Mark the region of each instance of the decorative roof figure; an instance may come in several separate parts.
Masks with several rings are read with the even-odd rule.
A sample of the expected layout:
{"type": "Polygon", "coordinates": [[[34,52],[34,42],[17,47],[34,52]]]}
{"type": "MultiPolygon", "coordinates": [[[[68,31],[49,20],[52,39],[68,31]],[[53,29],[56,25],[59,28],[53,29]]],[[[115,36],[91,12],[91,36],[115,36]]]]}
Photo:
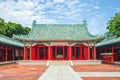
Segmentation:
{"type": "Polygon", "coordinates": [[[34,26],[36,25],[36,20],[33,20],[32,25],[32,29],[33,27],[34,26]]]}

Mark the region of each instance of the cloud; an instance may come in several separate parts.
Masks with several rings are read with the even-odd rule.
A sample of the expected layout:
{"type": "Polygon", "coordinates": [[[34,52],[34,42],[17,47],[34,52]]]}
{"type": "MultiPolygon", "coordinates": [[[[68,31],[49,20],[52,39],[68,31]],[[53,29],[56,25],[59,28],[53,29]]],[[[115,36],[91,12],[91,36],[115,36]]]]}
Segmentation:
{"type": "Polygon", "coordinates": [[[100,7],[98,6],[94,6],[95,9],[100,9],[100,7]]]}
{"type": "Polygon", "coordinates": [[[64,0],[54,0],[55,3],[60,3],[66,1],[64,0]]]}
{"type": "Polygon", "coordinates": [[[109,8],[118,12],[120,12],[120,8],[116,7],[117,8],[111,7],[109,8]]]}
{"type": "MultiPolygon", "coordinates": [[[[103,16],[98,12],[97,12],[100,7],[101,6],[95,6],[97,5],[92,3],[94,2],[83,2],[80,0],[17,0],[4,0],[0,1],[0,17],[1,17],[7,21],[16,22],[16,23],[20,23],[25,26],[31,26],[32,21],[35,20],[37,21],[37,23],[53,24],[57,23],[62,24],[69,24],[73,23],[77,24],[82,23],[83,20],[87,20],[89,25],[88,24],[90,32],[92,32],[92,34],[100,33],[99,29],[97,28],[103,25],[105,24],[101,24],[99,23],[103,23],[104,20],[101,18],[105,16],[103,16]],[[100,17],[96,16],[98,15],[102,17],[100,17]],[[95,29],[90,29],[93,28],[95,29]]],[[[103,27],[101,29],[105,31],[103,27]]]]}
{"type": "Polygon", "coordinates": [[[89,21],[88,21],[88,28],[89,28],[91,34],[104,34],[104,32],[106,32],[106,22],[103,17],[107,16],[103,14],[100,14],[100,15],[95,15],[93,18],[88,19],[89,21]],[[98,19],[100,19],[98,20],[98,19]],[[101,20],[99,21],[99,20],[101,20]]]}
{"type": "Polygon", "coordinates": [[[52,23],[56,21],[52,19],[47,19],[47,17],[42,14],[46,13],[42,11],[43,8],[48,5],[48,4],[44,6],[43,5],[39,5],[42,7],[36,7],[38,6],[37,2],[35,5],[33,0],[33,2],[30,0],[25,1],[27,0],[18,0],[18,2],[17,2],[13,0],[9,1],[11,0],[7,0],[5,1],[0,2],[0,11],[1,9],[0,13],[0,17],[1,17],[7,21],[9,22],[10,21],[20,23],[24,25],[25,26],[31,26],[32,21],[36,19],[38,21],[40,21],[40,23],[52,23]]]}

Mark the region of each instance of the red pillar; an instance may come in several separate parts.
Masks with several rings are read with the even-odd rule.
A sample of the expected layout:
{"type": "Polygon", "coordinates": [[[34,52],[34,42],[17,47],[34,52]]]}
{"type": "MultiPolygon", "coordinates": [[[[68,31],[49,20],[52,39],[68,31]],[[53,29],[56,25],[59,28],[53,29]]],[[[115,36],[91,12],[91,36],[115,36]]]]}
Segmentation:
{"type": "Polygon", "coordinates": [[[38,60],[40,60],[40,53],[41,55],[40,50],[41,47],[39,45],[37,51],[38,49],[38,60]]]}
{"type": "MultiPolygon", "coordinates": [[[[55,53],[56,58],[57,56],[57,46],[55,46],[55,51],[56,49],[55,53]]],[[[57,58],[56,59],[57,61],[57,58]]]]}
{"type": "Polygon", "coordinates": [[[25,48],[26,46],[24,44],[24,48],[23,57],[25,61],[25,52],[26,52],[25,48]]]}
{"type": "Polygon", "coordinates": [[[64,61],[64,45],[62,48],[62,53],[63,59],[64,61]]]}
{"type": "Polygon", "coordinates": [[[80,50],[80,60],[82,60],[82,51],[83,53],[82,48],[83,46],[81,44],[79,48],[80,50]]]}
{"type": "Polygon", "coordinates": [[[84,46],[84,60],[88,59],[87,58],[87,51],[88,51],[86,46],[84,46]]]}
{"type": "Polygon", "coordinates": [[[94,61],[94,43],[92,46],[92,50],[91,48],[92,52],[92,58],[94,61]]]}
{"type": "Polygon", "coordinates": [[[46,57],[46,46],[44,46],[44,60],[48,59],[46,57]]]}
{"type": "Polygon", "coordinates": [[[112,63],[114,63],[114,60],[118,60],[118,57],[114,55],[114,46],[112,46],[112,56],[114,56],[112,59],[112,63]]]}
{"type": "Polygon", "coordinates": [[[88,53],[87,57],[88,55],[88,60],[90,60],[90,46],[88,42],[88,53]]]}
{"type": "Polygon", "coordinates": [[[25,44],[24,46],[24,60],[28,59],[27,58],[27,49],[25,44]]]}
{"type": "Polygon", "coordinates": [[[114,47],[112,45],[112,53],[114,53],[114,47]]]}
{"type": "Polygon", "coordinates": [[[50,50],[51,55],[50,53],[51,59],[52,61],[53,58],[53,54],[52,56],[53,50],[52,52],[53,47],[51,45],[50,50]]]}
{"type": "Polygon", "coordinates": [[[8,61],[8,50],[6,46],[6,54],[5,52],[6,56],[6,61],[8,61]]]}
{"type": "Polygon", "coordinates": [[[51,46],[48,46],[48,60],[51,60],[51,46]]]}
{"type": "Polygon", "coordinates": [[[96,47],[94,43],[94,50],[93,59],[96,60],[96,47]]]}
{"type": "Polygon", "coordinates": [[[45,55],[46,51],[46,46],[44,46],[44,61],[46,58],[46,53],[45,55]]]}
{"type": "Polygon", "coordinates": [[[14,50],[13,48],[13,52],[12,55],[14,61],[14,50]]]}
{"type": "Polygon", "coordinates": [[[76,55],[76,45],[74,48],[75,60],[77,60],[76,55]]]}
{"type": "Polygon", "coordinates": [[[18,60],[20,60],[20,50],[18,49],[17,48],[18,52],[18,60]]]}
{"type": "Polygon", "coordinates": [[[37,55],[36,54],[37,50],[36,52],[36,47],[34,45],[32,48],[32,55],[33,53],[32,57],[34,61],[35,60],[37,59],[36,57],[37,55]]]}
{"type": "Polygon", "coordinates": [[[32,43],[30,46],[30,60],[32,60],[32,43]]]}
{"type": "Polygon", "coordinates": [[[69,46],[69,60],[73,59],[72,58],[72,54],[71,49],[72,51],[71,46],[69,46]]]}
{"type": "Polygon", "coordinates": [[[37,47],[37,60],[39,60],[39,53],[38,55],[39,51],[39,47],[37,47]]]}

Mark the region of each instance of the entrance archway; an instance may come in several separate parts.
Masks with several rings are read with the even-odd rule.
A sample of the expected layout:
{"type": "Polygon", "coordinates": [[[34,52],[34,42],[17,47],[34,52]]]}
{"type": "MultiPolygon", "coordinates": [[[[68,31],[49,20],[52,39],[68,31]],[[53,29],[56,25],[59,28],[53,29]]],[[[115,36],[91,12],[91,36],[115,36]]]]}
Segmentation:
{"type": "Polygon", "coordinates": [[[86,46],[82,44],[77,44],[73,46],[72,47],[72,60],[86,60],[87,58],[87,46],[86,46]]]}
{"type": "Polygon", "coordinates": [[[48,60],[48,46],[47,46],[43,44],[37,44],[39,45],[35,45],[32,49],[33,49],[33,54],[32,58],[35,60],[48,60]]]}
{"type": "Polygon", "coordinates": [[[52,60],[57,60],[59,59],[63,60],[67,60],[68,58],[68,47],[66,46],[52,46],[52,60]]]}

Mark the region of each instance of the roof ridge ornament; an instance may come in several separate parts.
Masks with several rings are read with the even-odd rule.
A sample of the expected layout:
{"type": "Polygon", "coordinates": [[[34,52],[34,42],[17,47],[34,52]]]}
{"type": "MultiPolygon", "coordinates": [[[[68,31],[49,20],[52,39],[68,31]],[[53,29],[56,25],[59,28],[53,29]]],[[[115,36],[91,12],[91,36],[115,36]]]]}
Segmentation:
{"type": "Polygon", "coordinates": [[[87,25],[87,21],[85,20],[83,20],[83,25],[87,26],[85,25],[87,25]]]}
{"type": "Polygon", "coordinates": [[[33,28],[36,24],[36,20],[33,20],[32,25],[33,28]]]}

